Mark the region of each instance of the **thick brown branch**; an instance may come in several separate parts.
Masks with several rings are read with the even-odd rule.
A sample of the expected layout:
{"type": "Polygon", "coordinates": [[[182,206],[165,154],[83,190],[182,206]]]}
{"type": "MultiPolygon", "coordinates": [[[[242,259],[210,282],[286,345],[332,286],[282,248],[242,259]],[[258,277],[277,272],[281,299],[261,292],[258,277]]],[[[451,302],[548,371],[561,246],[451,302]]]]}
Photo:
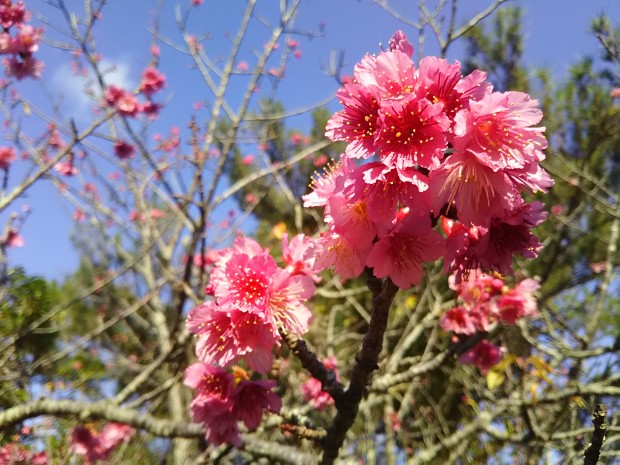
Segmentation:
{"type": "Polygon", "coordinates": [[[604,442],[607,429],[606,418],[607,412],[603,404],[597,404],[592,417],[592,421],[594,426],[594,430],[591,444],[585,452],[584,455],[584,465],[596,465],[598,461],[603,443],[604,442]]]}
{"type": "Polygon", "coordinates": [[[395,295],[398,289],[389,278],[383,281],[369,274],[367,284],[373,295],[373,299],[370,322],[360,350],[357,354],[351,375],[350,385],[340,400],[336,400],[337,415],[328,430],[327,435],[322,442],[324,452],[322,461],[324,465],[332,464],[338,455],[339,450],[343,443],[347,432],[351,427],[358,413],[359,405],[370,382],[372,374],[378,367],[378,362],[383,342],[384,334],[387,327],[389,310],[395,295]]]}

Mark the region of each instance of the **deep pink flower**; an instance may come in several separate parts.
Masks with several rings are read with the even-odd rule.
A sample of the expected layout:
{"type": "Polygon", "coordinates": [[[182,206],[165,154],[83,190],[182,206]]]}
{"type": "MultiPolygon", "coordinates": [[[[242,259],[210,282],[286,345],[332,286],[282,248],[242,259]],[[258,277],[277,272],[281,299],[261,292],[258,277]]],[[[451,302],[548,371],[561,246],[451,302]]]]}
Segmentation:
{"type": "Polygon", "coordinates": [[[7,170],[12,162],[16,160],[17,158],[15,149],[12,147],[0,147],[0,169],[7,170]]]}
{"type": "Polygon", "coordinates": [[[475,247],[475,251],[480,267],[487,270],[495,270],[505,275],[512,273],[512,257],[514,253],[527,258],[535,258],[542,246],[538,239],[531,230],[545,219],[547,214],[544,210],[544,206],[541,202],[535,201],[531,203],[524,203],[517,208],[506,213],[501,217],[497,217],[492,220],[490,226],[481,237],[479,242],[475,247]]]}
{"type": "Polygon", "coordinates": [[[436,168],[443,157],[443,152],[447,147],[446,132],[449,128],[450,122],[443,112],[443,105],[431,103],[427,100],[419,97],[414,94],[407,94],[402,97],[383,100],[379,114],[381,127],[376,141],[380,146],[380,158],[386,165],[404,169],[418,165],[427,168],[436,168]]]}
{"type": "Polygon", "coordinates": [[[34,453],[23,446],[23,445],[15,443],[10,443],[0,447],[0,465],[48,465],[48,460],[46,452],[34,453]]]}
{"type": "Polygon", "coordinates": [[[184,377],[184,384],[198,391],[196,396],[201,396],[201,412],[204,416],[198,417],[194,416],[194,421],[200,422],[204,422],[207,417],[230,411],[232,404],[231,396],[234,382],[233,376],[221,368],[211,365],[203,363],[195,363],[186,369],[184,377]]]}
{"type": "Polygon", "coordinates": [[[348,156],[356,158],[367,158],[373,155],[379,147],[376,141],[379,129],[379,118],[380,98],[376,87],[361,85],[357,83],[351,83],[338,90],[337,96],[344,109],[334,114],[327,123],[325,135],[333,141],[346,141],[348,145],[345,152],[348,156]]]}
{"type": "Polygon", "coordinates": [[[140,84],[139,91],[148,96],[151,96],[155,93],[161,90],[165,86],[166,80],[165,76],[154,67],[149,67],[144,70],[140,84]]]}
{"type": "Polygon", "coordinates": [[[128,143],[123,140],[116,140],[114,147],[114,152],[117,157],[122,160],[130,158],[134,155],[135,149],[133,145],[128,143]]]}
{"type": "Polygon", "coordinates": [[[282,404],[280,397],[271,390],[276,386],[275,380],[258,380],[254,381],[246,380],[242,380],[234,389],[232,400],[233,404],[232,413],[234,417],[242,421],[249,430],[254,430],[260,423],[265,410],[268,410],[276,413],[280,411],[282,404]]]}
{"type": "Polygon", "coordinates": [[[85,427],[79,426],[72,430],[69,450],[78,455],[83,455],[85,459],[85,463],[89,465],[101,460],[106,460],[108,457],[119,444],[127,440],[133,435],[134,431],[130,426],[113,423],[108,423],[99,433],[85,427]]]}
{"type": "Polygon", "coordinates": [[[433,201],[432,209],[437,217],[446,208],[456,208],[457,218],[467,226],[474,224],[484,226],[489,224],[493,216],[501,216],[506,211],[511,210],[518,201],[518,196],[510,179],[501,171],[495,172],[490,168],[478,162],[476,158],[466,153],[458,152],[453,154],[444,161],[439,169],[430,172],[430,194],[433,201]]]}
{"type": "Polygon", "coordinates": [[[2,62],[5,68],[5,72],[8,77],[13,77],[19,80],[29,77],[37,79],[41,77],[45,65],[40,61],[31,56],[28,56],[21,59],[16,56],[12,56],[4,59],[2,62]]]}
{"type": "Polygon", "coordinates": [[[491,368],[499,363],[503,357],[501,348],[493,344],[486,340],[483,340],[479,342],[471,349],[462,355],[459,359],[463,364],[473,364],[477,366],[482,373],[486,373],[491,368]]]}
{"type": "Polygon", "coordinates": [[[35,28],[29,25],[25,25],[18,28],[17,34],[10,40],[9,51],[17,55],[28,56],[38,50],[38,46],[40,41],[43,30],[38,28],[35,28]]]}
{"type": "Polygon", "coordinates": [[[413,216],[427,216],[430,207],[427,194],[423,194],[428,188],[428,177],[412,167],[405,170],[399,170],[393,167],[388,167],[380,162],[373,162],[361,166],[350,176],[354,183],[350,186],[353,191],[350,201],[355,203],[359,199],[365,199],[368,216],[375,226],[380,237],[385,236],[392,228],[396,214],[398,210],[407,207],[413,216]]]}
{"type": "Polygon", "coordinates": [[[200,335],[196,344],[196,355],[202,362],[226,367],[243,357],[251,368],[263,373],[268,371],[271,367],[272,349],[276,342],[276,331],[272,322],[266,320],[264,316],[259,314],[237,311],[224,312],[213,301],[209,301],[191,310],[188,316],[187,323],[188,330],[192,333],[200,335]]]}
{"type": "Polygon", "coordinates": [[[452,121],[459,110],[469,107],[469,102],[483,97],[490,89],[491,85],[485,82],[486,73],[476,70],[466,77],[461,78],[461,69],[459,63],[450,64],[447,60],[431,56],[421,58],[417,74],[416,93],[426,98],[433,103],[442,103],[444,112],[452,121]]]}

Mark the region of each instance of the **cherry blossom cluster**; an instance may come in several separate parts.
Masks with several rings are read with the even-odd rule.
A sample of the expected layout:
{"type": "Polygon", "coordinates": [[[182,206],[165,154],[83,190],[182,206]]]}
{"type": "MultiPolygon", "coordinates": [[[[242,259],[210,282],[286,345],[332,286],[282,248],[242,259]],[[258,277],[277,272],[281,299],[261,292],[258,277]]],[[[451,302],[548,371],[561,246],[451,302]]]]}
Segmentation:
{"type": "Polygon", "coordinates": [[[243,236],[236,237],[232,247],[218,252],[211,269],[207,294],[214,298],[189,311],[186,323],[190,332],[197,335],[196,354],[201,362],[226,368],[243,358],[249,368],[264,374],[272,368],[272,350],[281,340],[279,329],[299,335],[307,332],[311,318],[311,312],[303,303],[313,295],[317,272],[314,268],[314,240],[299,234],[289,242],[287,236],[283,237],[282,247],[284,267],[280,267],[272,256],[254,240],[243,236]]]}
{"type": "Polygon", "coordinates": [[[275,380],[250,380],[248,373],[239,367],[234,367],[232,374],[219,367],[202,363],[196,363],[186,369],[184,381],[186,385],[196,390],[195,396],[190,406],[193,421],[204,425],[206,433],[206,438],[211,444],[218,445],[225,443],[239,447],[242,443],[239,427],[239,421],[243,423],[248,430],[255,430],[260,423],[265,411],[279,412],[281,407],[281,398],[271,390],[276,386],[275,380]]]}
{"type": "Polygon", "coordinates": [[[43,30],[39,28],[35,28],[26,23],[30,20],[31,14],[27,11],[23,2],[13,2],[9,0],[0,0],[0,23],[3,29],[0,33],[0,55],[9,55],[2,62],[5,68],[5,72],[8,77],[13,77],[18,80],[30,77],[36,78],[40,77],[43,69],[43,63],[32,56],[38,49],[43,30]]]}
{"type": "Polygon", "coordinates": [[[13,465],[48,465],[49,461],[46,452],[34,453],[22,445],[17,443],[10,443],[0,447],[0,464],[13,465]]]}
{"type": "Polygon", "coordinates": [[[151,97],[156,93],[164,88],[166,81],[166,77],[155,68],[149,67],[144,70],[138,91],[146,97],[146,101],[142,102],[138,100],[137,95],[127,90],[112,85],[107,88],[105,94],[105,100],[107,105],[116,109],[121,114],[125,116],[134,117],[141,113],[146,115],[151,118],[156,117],[161,107],[161,105],[152,101],[151,97]]]}
{"type": "MultiPolygon", "coordinates": [[[[449,310],[442,316],[440,324],[444,330],[466,336],[489,331],[493,324],[515,325],[520,319],[536,315],[537,306],[534,294],[541,287],[535,279],[524,279],[513,287],[506,285],[503,279],[497,275],[493,276],[482,273],[475,274],[471,273],[468,280],[464,280],[458,284],[453,284],[452,288],[457,292],[459,305],[449,310]]],[[[470,350],[461,356],[460,361],[467,364],[474,364],[484,373],[502,359],[502,349],[486,340],[482,340],[470,350]]]]}
{"type": "Polygon", "coordinates": [[[91,429],[83,426],[78,426],[72,430],[69,450],[75,454],[84,456],[85,465],[90,465],[95,463],[100,460],[106,460],[109,456],[120,444],[129,440],[136,430],[126,425],[115,423],[107,423],[99,433],[91,429]]]}
{"type": "Polygon", "coordinates": [[[445,271],[456,275],[458,281],[471,270],[479,268],[510,274],[513,254],[534,258],[541,246],[530,230],[545,218],[541,202],[526,203],[521,193],[547,191],[553,181],[538,163],[545,158],[542,151],[547,144],[542,127],[535,127],[543,118],[537,102],[522,92],[494,92],[483,71],[478,70],[462,77],[460,64],[434,57],[422,58],[417,69],[412,59],[413,47],[399,30],[390,41],[390,49],[375,56],[367,55],[355,66],[353,78],[338,91],[337,96],[344,108],[333,115],[325,129],[329,139],[348,143],[340,160],[313,181],[313,191],[304,197],[305,207],[323,206],[328,230],[319,241],[318,264],[332,268],[344,278],[357,277],[368,266],[378,278],[389,277],[402,289],[421,282],[423,264],[444,257],[445,271]],[[433,229],[441,219],[446,238],[433,229]]]}

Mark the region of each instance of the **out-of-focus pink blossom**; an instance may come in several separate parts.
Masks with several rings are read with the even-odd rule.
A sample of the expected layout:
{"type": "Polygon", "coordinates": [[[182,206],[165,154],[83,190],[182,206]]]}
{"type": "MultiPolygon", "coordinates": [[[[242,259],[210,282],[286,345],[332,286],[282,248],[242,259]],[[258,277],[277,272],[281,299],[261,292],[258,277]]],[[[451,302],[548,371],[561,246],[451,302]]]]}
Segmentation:
{"type": "Polygon", "coordinates": [[[459,359],[463,364],[472,364],[478,367],[482,373],[486,373],[491,368],[499,363],[503,357],[503,354],[501,348],[486,340],[482,340],[476,344],[473,348],[463,354],[459,359]]]}
{"type": "Polygon", "coordinates": [[[114,147],[114,153],[119,159],[124,160],[132,157],[135,153],[135,149],[133,145],[123,140],[116,140],[114,147]]]}
{"type": "Polygon", "coordinates": [[[17,159],[15,148],[11,147],[0,147],[0,169],[8,170],[11,163],[17,159]]]}
{"type": "Polygon", "coordinates": [[[140,84],[139,91],[146,95],[150,97],[155,93],[161,90],[165,86],[166,82],[165,76],[154,67],[149,67],[144,70],[140,84]]]}
{"type": "MultiPolygon", "coordinates": [[[[321,411],[334,404],[334,400],[328,393],[323,391],[321,383],[318,379],[312,377],[300,386],[302,395],[305,401],[311,401],[316,409],[321,410],[321,411]]],[[[339,380],[338,365],[337,359],[334,357],[328,357],[323,363],[326,369],[334,372],[337,380],[339,380]]]]}

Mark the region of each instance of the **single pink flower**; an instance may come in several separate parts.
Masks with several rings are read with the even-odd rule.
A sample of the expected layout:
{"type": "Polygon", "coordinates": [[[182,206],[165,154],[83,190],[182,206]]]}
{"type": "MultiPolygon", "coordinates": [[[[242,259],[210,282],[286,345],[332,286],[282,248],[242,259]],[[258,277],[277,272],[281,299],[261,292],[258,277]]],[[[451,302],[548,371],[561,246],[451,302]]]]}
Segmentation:
{"type": "Polygon", "coordinates": [[[4,59],[2,63],[5,68],[5,72],[7,76],[16,78],[18,81],[28,77],[37,79],[41,77],[45,65],[40,61],[31,56],[28,56],[20,59],[16,56],[12,56],[4,59]]]}
{"type": "Polygon", "coordinates": [[[402,169],[418,165],[425,168],[436,168],[443,157],[443,152],[447,147],[446,131],[449,129],[450,121],[443,112],[443,104],[434,104],[413,94],[407,94],[401,98],[387,99],[382,102],[379,114],[381,128],[377,137],[377,142],[380,146],[380,158],[388,166],[393,166],[402,169]]]}
{"type": "Polygon", "coordinates": [[[140,84],[139,91],[146,95],[150,97],[151,96],[162,89],[166,85],[166,80],[165,76],[154,67],[149,67],[144,70],[140,84]]]}
{"type": "Polygon", "coordinates": [[[498,317],[503,323],[510,324],[514,324],[522,318],[532,316],[536,314],[537,305],[534,293],[540,288],[540,284],[536,280],[530,279],[525,279],[517,284],[514,288],[506,290],[497,300],[496,309],[498,317]]]}
{"type": "Polygon", "coordinates": [[[405,34],[401,31],[397,30],[392,36],[389,41],[389,47],[391,51],[397,50],[401,52],[410,57],[412,57],[414,51],[414,47],[408,40],[405,34]]]}
{"type": "Polygon", "coordinates": [[[123,140],[116,140],[114,147],[114,153],[119,159],[124,160],[133,157],[135,150],[134,145],[130,144],[123,140]]]}
{"type": "Polygon", "coordinates": [[[282,404],[280,397],[271,390],[276,386],[275,380],[258,380],[254,381],[246,380],[242,380],[235,388],[232,395],[232,403],[233,401],[232,413],[234,417],[242,421],[249,430],[253,430],[257,428],[260,423],[265,410],[268,410],[276,413],[280,411],[282,404]]]}
{"type": "Polygon", "coordinates": [[[476,333],[476,327],[470,314],[466,308],[462,306],[455,307],[447,311],[441,318],[440,325],[445,331],[451,331],[457,334],[461,334],[470,335],[476,333]]]}
{"type": "Polygon", "coordinates": [[[438,233],[430,228],[430,221],[407,217],[399,223],[389,235],[384,237],[374,244],[373,248],[366,261],[366,265],[373,268],[373,275],[379,278],[388,277],[401,289],[406,289],[421,282],[423,274],[422,266],[424,262],[434,261],[443,255],[444,247],[444,240],[438,233]]]}
{"type": "Polygon", "coordinates": [[[349,157],[360,158],[367,158],[373,155],[379,147],[376,141],[380,129],[379,123],[380,96],[376,87],[361,85],[357,83],[351,83],[338,90],[337,97],[344,109],[334,114],[327,123],[325,135],[333,141],[342,141],[349,142],[345,152],[349,157]]]}
{"type": "Polygon", "coordinates": [[[501,348],[493,344],[486,340],[483,340],[479,342],[471,349],[462,355],[459,359],[460,363],[476,365],[482,373],[486,373],[491,368],[499,363],[503,357],[501,348]]]}
{"type": "Polygon", "coordinates": [[[15,149],[12,147],[0,147],[0,169],[8,170],[10,164],[16,160],[17,158],[15,149]]]}
{"type": "MultiPolygon", "coordinates": [[[[334,400],[328,393],[323,391],[321,383],[318,379],[312,377],[300,386],[300,389],[303,397],[306,402],[311,401],[316,409],[321,411],[329,406],[334,404],[334,400]]],[[[326,369],[334,371],[337,380],[339,379],[338,366],[337,360],[333,357],[328,357],[323,363],[326,369]]]]}

